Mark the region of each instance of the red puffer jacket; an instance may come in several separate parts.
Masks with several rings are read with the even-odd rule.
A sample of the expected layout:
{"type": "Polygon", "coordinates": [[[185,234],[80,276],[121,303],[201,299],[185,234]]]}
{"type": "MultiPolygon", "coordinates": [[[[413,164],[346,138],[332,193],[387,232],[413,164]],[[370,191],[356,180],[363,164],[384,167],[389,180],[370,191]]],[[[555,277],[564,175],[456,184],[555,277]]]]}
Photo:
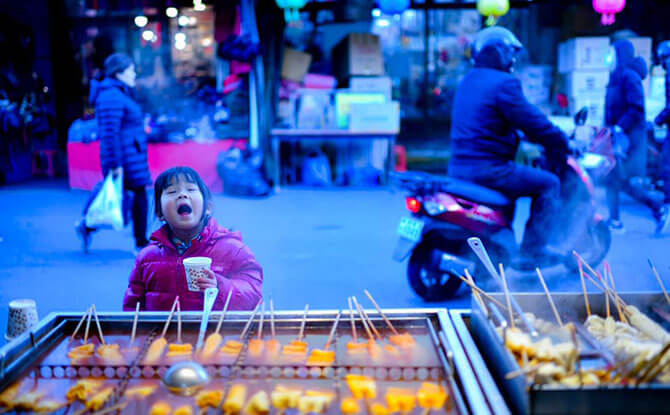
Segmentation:
{"type": "Polygon", "coordinates": [[[194,240],[186,252],[181,257],[169,238],[167,224],[152,234],[150,245],[143,249],[139,254],[129,279],[129,285],[123,301],[123,310],[133,312],[139,300],[141,310],[156,311],[169,311],[177,295],[180,297],[180,306],[182,310],[192,310],[201,311],[203,307],[203,292],[194,292],[188,290],[183,261],[186,257],[203,256],[212,258],[211,268],[217,277],[219,293],[214,306],[215,310],[221,310],[230,289],[235,288],[229,306],[229,310],[252,310],[262,297],[263,272],[249,248],[243,243],[239,232],[232,232],[218,225],[215,219],[211,218],[201,233],[201,240],[194,240]]]}

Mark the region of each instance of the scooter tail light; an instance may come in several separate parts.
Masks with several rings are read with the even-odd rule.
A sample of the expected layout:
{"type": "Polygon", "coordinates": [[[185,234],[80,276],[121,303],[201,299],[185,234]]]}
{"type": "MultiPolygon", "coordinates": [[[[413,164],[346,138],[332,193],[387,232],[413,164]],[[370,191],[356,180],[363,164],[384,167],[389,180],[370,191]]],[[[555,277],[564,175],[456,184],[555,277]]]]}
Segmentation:
{"type": "Polygon", "coordinates": [[[407,197],[406,200],[406,207],[410,212],[414,213],[418,213],[421,209],[421,202],[417,199],[413,197],[407,197]]]}

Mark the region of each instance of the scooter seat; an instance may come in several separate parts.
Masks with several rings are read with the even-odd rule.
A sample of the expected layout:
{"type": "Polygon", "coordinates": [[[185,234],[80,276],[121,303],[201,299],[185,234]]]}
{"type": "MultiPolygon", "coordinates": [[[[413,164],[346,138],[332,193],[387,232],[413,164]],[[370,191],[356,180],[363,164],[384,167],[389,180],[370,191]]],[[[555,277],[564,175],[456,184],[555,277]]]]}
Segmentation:
{"type": "Polygon", "coordinates": [[[455,196],[461,197],[470,201],[490,207],[495,208],[502,208],[510,205],[514,202],[503,194],[495,190],[481,186],[477,184],[470,182],[449,177],[447,181],[444,182],[443,190],[455,196]]]}

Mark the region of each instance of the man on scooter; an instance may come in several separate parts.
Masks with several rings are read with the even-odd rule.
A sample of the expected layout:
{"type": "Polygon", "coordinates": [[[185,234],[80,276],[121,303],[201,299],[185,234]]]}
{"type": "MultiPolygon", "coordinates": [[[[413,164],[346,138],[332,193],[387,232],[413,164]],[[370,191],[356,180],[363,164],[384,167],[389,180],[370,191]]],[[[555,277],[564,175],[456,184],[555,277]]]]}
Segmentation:
{"type": "MultiPolygon", "coordinates": [[[[670,228],[670,128],[663,144],[661,160],[661,174],[664,184],[664,203],[660,210],[660,215],[656,231],[657,234],[666,233],[670,228]]],[[[657,58],[661,63],[665,71],[665,86],[666,102],[664,110],[655,118],[655,122],[658,126],[665,124],[670,126],[670,41],[664,41],[657,47],[657,58]]]]}
{"type": "Polygon", "coordinates": [[[546,153],[556,165],[565,165],[568,150],[568,137],[557,127],[535,106],[528,102],[523,93],[521,83],[512,73],[517,53],[524,47],[513,33],[503,27],[492,27],[480,31],[476,36],[473,46],[474,67],[465,75],[456,92],[453,105],[451,137],[452,156],[449,168],[450,175],[497,190],[514,199],[528,196],[532,198],[531,213],[526,226],[517,268],[525,269],[556,263],[561,257],[546,247],[552,228],[552,220],[557,208],[556,203],[560,194],[560,182],[557,176],[548,171],[518,164],[514,161],[519,145],[517,131],[521,130],[528,138],[544,146],[546,153]]]}

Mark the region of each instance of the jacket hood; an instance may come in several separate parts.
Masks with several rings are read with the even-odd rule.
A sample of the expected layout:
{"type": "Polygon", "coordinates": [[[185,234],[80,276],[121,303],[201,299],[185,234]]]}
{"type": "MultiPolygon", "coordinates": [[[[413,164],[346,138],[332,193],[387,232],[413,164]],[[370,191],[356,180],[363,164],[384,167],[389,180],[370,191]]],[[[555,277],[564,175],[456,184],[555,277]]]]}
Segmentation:
{"type": "Polygon", "coordinates": [[[645,61],[642,57],[638,56],[632,62],[630,66],[635,72],[639,74],[640,77],[643,81],[648,75],[648,69],[647,65],[645,61]]]}
{"type": "MultiPolygon", "coordinates": [[[[201,238],[200,243],[204,244],[213,243],[221,239],[228,238],[236,239],[242,241],[241,233],[236,231],[231,231],[219,225],[217,221],[213,218],[210,218],[200,234],[201,238]]],[[[175,249],[170,237],[169,225],[165,224],[151,235],[149,243],[161,246],[166,246],[175,249]]]]}
{"type": "Polygon", "coordinates": [[[633,44],[629,40],[625,39],[621,39],[614,42],[613,46],[615,50],[616,54],[616,68],[621,69],[629,67],[633,61],[635,56],[635,52],[633,44]]]}
{"type": "Polygon", "coordinates": [[[108,90],[113,88],[117,88],[123,92],[126,92],[127,86],[120,81],[116,79],[109,78],[105,78],[100,81],[93,79],[90,84],[89,104],[94,105],[98,97],[103,91],[108,90]]]}

